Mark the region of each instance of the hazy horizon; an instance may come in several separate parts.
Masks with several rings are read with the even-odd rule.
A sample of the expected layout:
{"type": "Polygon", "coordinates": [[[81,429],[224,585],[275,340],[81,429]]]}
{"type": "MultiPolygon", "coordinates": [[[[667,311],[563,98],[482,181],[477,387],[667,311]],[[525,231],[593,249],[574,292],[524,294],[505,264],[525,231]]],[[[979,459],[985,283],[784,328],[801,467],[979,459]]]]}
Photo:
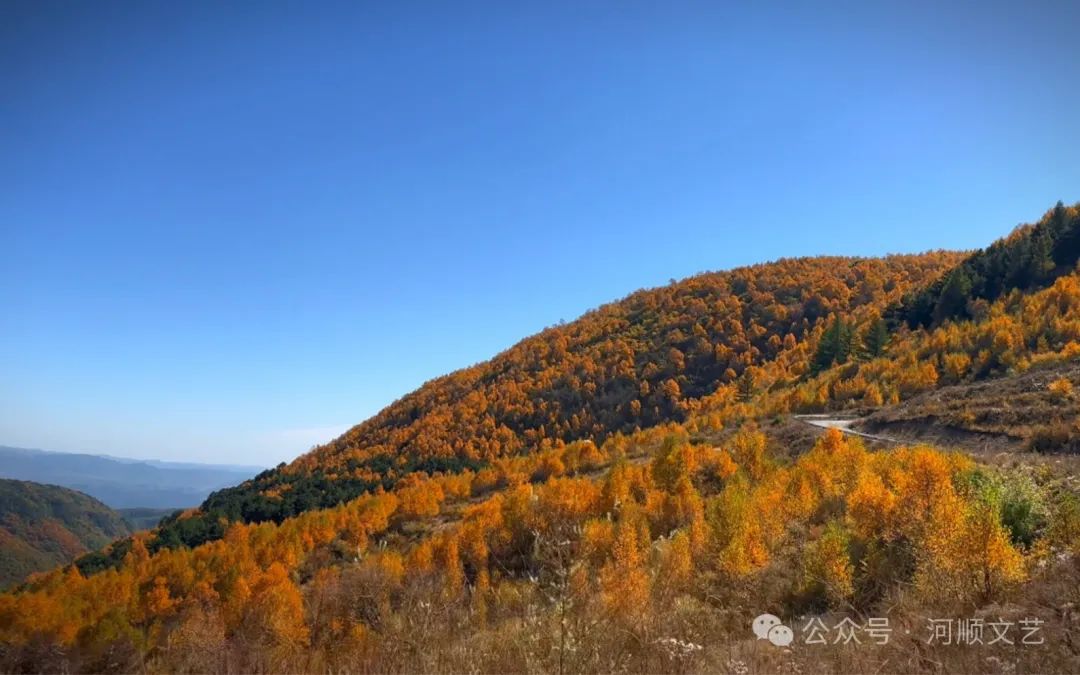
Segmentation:
{"type": "Polygon", "coordinates": [[[214,462],[194,462],[170,460],[163,460],[140,457],[115,455],[110,453],[85,449],[75,450],[60,450],[37,447],[18,446],[0,443],[0,450],[10,450],[51,455],[71,455],[86,456],[113,460],[123,463],[144,463],[149,465],[202,466],[233,469],[265,469],[271,466],[263,464],[255,464],[249,465],[214,462]]]}

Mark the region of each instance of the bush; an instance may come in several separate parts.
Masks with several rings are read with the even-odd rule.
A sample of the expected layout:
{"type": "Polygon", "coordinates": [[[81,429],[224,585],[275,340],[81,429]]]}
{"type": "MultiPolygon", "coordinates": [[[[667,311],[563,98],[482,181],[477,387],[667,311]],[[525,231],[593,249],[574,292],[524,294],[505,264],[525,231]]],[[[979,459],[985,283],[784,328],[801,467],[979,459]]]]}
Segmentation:
{"type": "Polygon", "coordinates": [[[1006,530],[1013,545],[1029,548],[1045,529],[1048,521],[1045,494],[1027,475],[976,469],[961,477],[961,489],[975,498],[990,505],[998,510],[1001,524],[1006,530]]]}
{"type": "Polygon", "coordinates": [[[1028,440],[1027,447],[1028,451],[1043,453],[1080,453],[1080,435],[1075,426],[1062,422],[1037,429],[1028,440]]]}
{"type": "Polygon", "coordinates": [[[1002,495],[1001,506],[1001,522],[1008,529],[1011,541],[1015,544],[1029,549],[1045,525],[1046,520],[1039,505],[1038,498],[1022,487],[1020,489],[1008,490],[1002,495]]]}
{"type": "Polygon", "coordinates": [[[803,593],[814,605],[822,607],[843,607],[854,593],[854,567],[851,561],[851,535],[839,521],[832,521],[825,528],[821,537],[807,546],[804,553],[803,593]]]}
{"type": "Polygon", "coordinates": [[[1048,388],[1051,394],[1058,400],[1067,400],[1071,399],[1073,392],[1073,387],[1071,381],[1065,378],[1059,378],[1049,384],[1048,388]]]}
{"type": "Polygon", "coordinates": [[[1068,550],[1072,550],[1080,553],[1080,498],[1070,493],[1065,493],[1058,498],[1048,530],[1049,539],[1052,545],[1068,550]]]}

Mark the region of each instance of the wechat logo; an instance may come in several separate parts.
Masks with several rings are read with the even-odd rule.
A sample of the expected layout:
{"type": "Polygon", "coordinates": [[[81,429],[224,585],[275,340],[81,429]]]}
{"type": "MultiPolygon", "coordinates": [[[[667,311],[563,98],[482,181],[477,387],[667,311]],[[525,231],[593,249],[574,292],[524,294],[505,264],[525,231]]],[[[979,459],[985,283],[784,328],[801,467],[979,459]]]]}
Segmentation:
{"type": "Polygon", "coordinates": [[[792,629],[785,626],[777,616],[770,614],[762,614],[753,620],[752,625],[752,630],[758,639],[767,639],[774,645],[778,647],[785,647],[791,644],[794,638],[792,629]]]}

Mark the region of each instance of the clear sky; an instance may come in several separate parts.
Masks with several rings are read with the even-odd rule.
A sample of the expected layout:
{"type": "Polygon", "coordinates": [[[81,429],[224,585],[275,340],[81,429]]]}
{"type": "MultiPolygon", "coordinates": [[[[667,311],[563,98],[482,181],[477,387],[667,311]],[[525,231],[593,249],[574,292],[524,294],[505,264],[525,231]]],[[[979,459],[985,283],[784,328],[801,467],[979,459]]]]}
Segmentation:
{"type": "Polygon", "coordinates": [[[33,2],[0,3],[0,444],[178,460],[274,464],[333,437],[434,376],[490,357],[528,334],[635,290],[705,271],[795,255],[884,253],[979,246],[1040,215],[1057,200],[1080,201],[1080,14],[1077,3],[848,3],[466,2],[238,3],[184,2],[33,2]]]}

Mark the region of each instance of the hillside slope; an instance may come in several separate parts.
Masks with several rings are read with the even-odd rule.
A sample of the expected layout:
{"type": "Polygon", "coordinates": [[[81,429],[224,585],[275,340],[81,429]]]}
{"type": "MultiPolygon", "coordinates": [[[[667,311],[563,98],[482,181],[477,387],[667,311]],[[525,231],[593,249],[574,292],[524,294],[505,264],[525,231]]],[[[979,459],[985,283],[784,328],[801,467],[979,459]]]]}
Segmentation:
{"type": "MultiPolygon", "coordinates": [[[[476,469],[497,459],[585,438],[601,443],[610,435],[670,422],[679,422],[730,386],[741,387],[744,398],[763,386],[789,390],[784,409],[815,409],[858,396],[872,405],[898,400],[934,385],[958,354],[940,354],[916,368],[897,360],[885,382],[872,368],[846,385],[847,391],[810,392],[805,385],[795,400],[792,386],[817,369],[826,322],[844,320],[849,342],[862,340],[858,331],[885,330],[881,314],[919,327],[928,306],[936,329],[945,321],[984,323],[992,303],[1007,303],[1009,292],[1042,290],[1075,268],[1080,230],[1078,209],[1058,204],[1034,224],[1022,227],[982,251],[966,254],[944,252],[873,259],[827,257],[787,260],[694,277],[660,288],[640,292],[526,339],[491,360],[429,382],[335,440],[238,487],[213,494],[202,506],[205,518],[165,529],[165,545],[193,544],[222,535],[218,520],[279,521],[307,510],[332,506],[380,486],[387,488],[408,473],[476,469]],[[979,284],[975,303],[956,300],[958,282],[979,284]]],[[[974,365],[970,375],[984,377],[1011,368],[980,345],[969,358],[974,365]]],[[[912,344],[901,347],[915,360],[927,347],[912,344]]],[[[1067,331],[1047,335],[1055,344],[1069,341],[1067,331]]],[[[894,342],[912,339],[907,332],[891,336],[894,342]]]]}
{"type": "MultiPolygon", "coordinates": [[[[935,388],[898,405],[880,409],[862,421],[858,428],[915,442],[929,442],[935,445],[960,446],[975,452],[1018,452],[1030,449],[1038,452],[1069,453],[1070,449],[1065,442],[1058,447],[1039,445],[1039,439],[1048,436],[1054,429],[1069,428],[1080,416],[1080,399],[1074,392],[1080,391],[1080,359],[1033,369],[1015,375],[935,388]]],[[[1070,451],[1080,459],[1080,443],[1070,451]]]]}
{"type": "MultiPolygon", "coordinates": [[[[927,293],[941,293],[942,279],[984,258],[1030,261],[1031,240],[1070,242],[1080,228],[1078,208],[1057,206],[1036,223],[975,254],[940,252],[873,259],[827,257],[787,260],[694,277],[662,288],[639,292],[526,339],[491,360],[429,382],[334,441],[244,483],[212,494],[197,511],[164,519],[149,544],[151,552],[163,547],[192,546],[222,537],[228,522],[278,522],[307,511],[334,506],[381,487],[387,490],[412,473],[475,471],[522,453],[533,453],[585,438],[601,444],[607,438],[664,423],[684,422],[694,415],[718,425],[731,416],[732,401],[757,399],[757,413],[813,412],[836,407],[895,403],[941,384],[1029,367],[1032,359],[1061,359],[1080,349],[1080,327],[1072,313],[1075,280],[1065,259],[1032,284],[1032,295],[1018,289],[972,306],[973,317],[954,316],[931,328],[887,327],[881,316],[900,316],[926,303],[927,293]]],[[[79,563],[85,573],[118,563],[127,549],[118,546],[109,557],[97,555],[79,563]]]]}
{"type": "Polygon", "coordinates": [[[15,480],[0,479],[0,589],[21,581],[31,573],[44,571],[69,562],[86,551],[100,548],[120,537],[130,534],[129,528],[119,515],[100,502],[86,495],[62,487],[15,480]]]}
{"type": "Polygon", "coordinates": [[[313,508],[332,506],[381,485],[387,487],[412,471],[476,469],[500,458],[587,438],[600,442],[612,434],[686,419],[699,400],[742,378],[748,369],[768,363],[780,364],[798,378],[808,344],[821,323],[836,312],[861,319],[880,312],[909,293],[937,279],[961,259],[961,253],[939,252],[872,259],[827,257],[789,260],[697,276],[660,288],[639,292],[524,340],[491,360],[431,381],[330,443],[238,487],[211,495],[202,510],[244,521],[280,520],[313,508]]]}

